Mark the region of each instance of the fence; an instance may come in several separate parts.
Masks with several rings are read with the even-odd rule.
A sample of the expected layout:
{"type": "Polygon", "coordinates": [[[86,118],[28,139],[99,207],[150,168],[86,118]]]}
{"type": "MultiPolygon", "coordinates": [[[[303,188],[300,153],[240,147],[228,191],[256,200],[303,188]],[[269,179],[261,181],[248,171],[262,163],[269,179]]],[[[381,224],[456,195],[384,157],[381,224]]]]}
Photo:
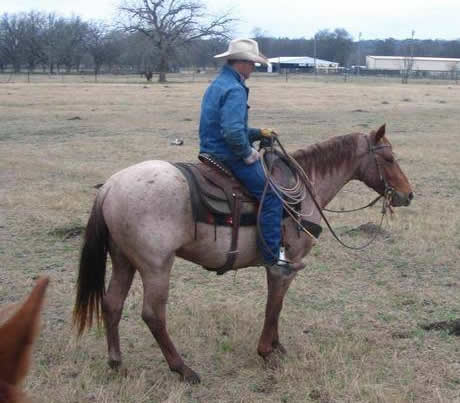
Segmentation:
{"type": "MultiPolygon", "coordinates": [[[[47,84],[51,83],[60,84],[66,83],[71,84],[83,83],[88,84],[149,84],[144,75],[139,73],[117,74],[102,73],[96,76],[89,73],[59,73],[55,74],[37,73],[26,73],[0,72],[0,84],[15,83],[47,84]]],[[[401,71],[377,70],[361,70],[360,74],[346,69],[325,72],[321,71],[315,72],[287,70],[275,73],[255,72],[250,80],[262,79],[272,81],[310,80],[323,81],[364,82],[368,81],[379,82],[401,82],[401,71]]],[[[168,83],[205,83],[214,78],[218,70],[211,69],[199,71],[184,71],[177,73],[167,73],[167,79],[168,83]]],[[[433,82],[458,84],[459,74],[435,71],[429,72],[418,72],[412,71],[409,77],[410,81],[417,82],[433,82]]],[[[155,84],[158,80],[158,73],[154,73],[150,83],[155,84]]]]}
{"type": "MultiPolygon", "coordinates": [[[[90,72],[70,73],[63,72],[52,74],[35,72],[31,73],[29,72],[17,73],[5,71],[0,73],[0,84],[11,83],[32,83],[36,84],[45,83],[112,83],[139,84],[146,84],[148,82],[143,73],[116,73],[118,74],[104,73],[98,74],[97,76],[90,72]]],[[[208,81],[211,76],[215,74],[215,70],[197,72],[195,71],[186,71],[178,73],[167,73],[167,79],[170,82],[193,82],[208,81]]],[[[158,81],[158,73],[153,73],[152,82],[158,81]]]]}

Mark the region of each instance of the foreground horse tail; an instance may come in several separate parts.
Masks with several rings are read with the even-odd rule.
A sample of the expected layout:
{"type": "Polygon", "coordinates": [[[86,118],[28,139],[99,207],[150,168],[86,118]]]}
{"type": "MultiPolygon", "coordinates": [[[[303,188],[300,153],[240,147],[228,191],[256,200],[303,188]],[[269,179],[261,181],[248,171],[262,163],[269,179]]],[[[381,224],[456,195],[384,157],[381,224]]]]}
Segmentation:
{"type": "Polygon", "coordinates": [[[100,192],[93,205],[86,229],[80,258],[77,285],[77,292],[73,315],[73,324],[77,327],[78,335],[82,334],[86,327],[90,328],[93,323],[93,317],[96,316],[96,322],[98,326],[101,320],[102,308],[102,301],[105,291],[105,277],[108,248],[108,229],[103,216],[102,207],[103,198],[100,192]]]}

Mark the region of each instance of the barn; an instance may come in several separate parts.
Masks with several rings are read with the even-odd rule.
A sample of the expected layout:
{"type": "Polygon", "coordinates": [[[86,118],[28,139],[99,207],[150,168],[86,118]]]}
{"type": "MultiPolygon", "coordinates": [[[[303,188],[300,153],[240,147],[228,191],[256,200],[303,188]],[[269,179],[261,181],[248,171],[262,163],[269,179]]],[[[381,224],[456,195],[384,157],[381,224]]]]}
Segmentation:
{"type": "Polygon", "coordinates": [[[317,70],[326,71],[338,71],[339,63],[329,61],[311,57],[305,56],[298,56],[288,57],[284,56],[282,57],[277,57],[269,58],[269,63],[267,67],[267,72],[279,72],[280,70],[299,71],[314,71],[315,65],[316,65],[317,70]]]}
{"type": "Polygon", "coordinates": [[[407,69],[409,60],[413,62],[411,69],[412,71],[429,72],[427,71],[440,72],[451,72],[460,71],[460,59],[456,58],[444,58],[422,57],[387,56],[370,56],[366,56],[366,65],[369,70],[386,70],[399,71],[407,69]]]}

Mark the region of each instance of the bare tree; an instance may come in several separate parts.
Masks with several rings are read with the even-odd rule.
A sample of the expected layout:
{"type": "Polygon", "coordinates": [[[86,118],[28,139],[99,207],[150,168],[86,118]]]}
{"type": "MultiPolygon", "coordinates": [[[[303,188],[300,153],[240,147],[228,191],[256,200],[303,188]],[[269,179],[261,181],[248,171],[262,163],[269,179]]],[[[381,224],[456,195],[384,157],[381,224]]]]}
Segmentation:
{"type": "Polygon", "coordinates": [[[113,32],[110,32],[107,26],[103,23],[94,22],[89,24],[88,28],[88,32],[86,36],[86,47],[89,53],[93,57],[95,79],[96,79],[101,69],[102,65],[113,66],[120,56],[122,48],[121,49],[120,41],[113,32]]]}
{"type": "Polygon", "coordinates": [[[44,50],[46,57],[46,63],[48,67],[50,75],[55,73],[55,67],[58,62],[58,52],[62,30],[62,27],[65,21],[61,18],[57,17],[55,13],[49,13],[46,17],[45,25],[44,40],[44,50]]]}
{"type": "Polygon", "coordinates": [[[128,18],[123,24],[125,29],[129,32],[140,32],[152,40],[153,47],[157,50],[159,59],[158,67],[159,73],[159,82],[165,82],[171,59],[177,49],[190,43],[195,40],[219,37],[228,38],[231,29],[231,25],[235,20],[228,12],[218,16],[211,16],[206,13],[205,5],[199,0],[128,0],[120,9],[128,18]]]}
{"type": "Polygon", "coordinates": [[[458,73],[460,69],[460,63],[458,62],[453,62],[449,64],[449,69],[451,76],[452,80],[455,80],[456,84],[458,84],[458,73]]]}
{"type": "Polygon", "coordinates": [[[9,15],[5,13],[1,16],[0,23],[0,50],[2,57],[6,60],[7,64],[11,64],[15,72],[20,72],[22,63],[24,60],[24,51],[23,47],[25,35],[25,23],[23,15],[9,15]]]}
{"type": "Polygon", "coordinates": [[[77,61],[81,59],[82,55],[85,51],[84,45],[86,36],[88,33],[88,23],[84,22],[79,16],[74,16],[69,19],[62,20],[59,34],[59,41],[57,49],[58,64],[65,66],[67,72],[71,71],[72,67],[77,65],[77,61]]]}
{"type": "Polygon", "coordinates": [[[123,33],[124,39],[120,44],[122,51],[120,58],[120,65],[125,68],[134,69],[136,73],[143,75],[146,72],[154,70],[155,59],[157,59],[156,51],[153,47],[150,39],[141,33],[138,32],[133,34],[123,33]]]}
{"type": "Polygon", "coordinates": [[[401,74],[401,79],[403,84],[407,84],[409,80],[411,74],[413,70],[414,64],[414,36],[415,32],[416,31],[412,30],[412,36],[409,45],[409,50],[408,52],[409,54],[403,57],[403,64],[401,74]]]}
{"type": "Polygon", "coordinates": [[[402,60],[401,81],[403,84],[407,84],[408,82],[413,69],[414,63],[414,57],[412,56],[404,56],[402,60]]]}
{"type": "Polygon", "coordinates": [[[46,19],[46,15],[35,11],[31,11],[25,15],[25,31],[23,47],[25,58],[29,72],[33,72],[35,68],[38,64],[46,62],[46,55],[44,49],[44,39],[46,19]]]}

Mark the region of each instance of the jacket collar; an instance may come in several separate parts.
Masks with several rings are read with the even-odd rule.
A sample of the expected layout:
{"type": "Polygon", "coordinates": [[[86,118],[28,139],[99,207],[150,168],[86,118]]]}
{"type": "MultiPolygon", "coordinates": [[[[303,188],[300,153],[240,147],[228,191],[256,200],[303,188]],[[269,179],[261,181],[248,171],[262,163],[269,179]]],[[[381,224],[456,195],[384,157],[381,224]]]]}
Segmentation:
{"type": "Polygon", "coordinates": [[[222,66],[222,71],[225,72],[227,72],[233,75],[242,85],[246,87],[244,77],[237,71],[228,64],[224,64],[223,68],[222,66]]]}

